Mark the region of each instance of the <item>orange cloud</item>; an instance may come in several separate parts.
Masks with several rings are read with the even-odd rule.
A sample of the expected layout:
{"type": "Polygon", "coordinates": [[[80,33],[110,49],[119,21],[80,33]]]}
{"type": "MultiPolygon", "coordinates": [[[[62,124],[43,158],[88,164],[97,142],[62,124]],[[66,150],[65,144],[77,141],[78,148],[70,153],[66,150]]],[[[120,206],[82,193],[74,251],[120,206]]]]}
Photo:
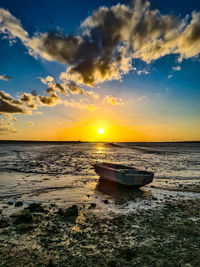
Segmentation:
{"type": "Polygon", "coordinates": [[[117,98],[110,95],[106,95],[108,96],[105,96],[103,100],[104,102],[104,103],[112,105],[124,105],[125,104],[122,100],[121,98],[117,98]]]}

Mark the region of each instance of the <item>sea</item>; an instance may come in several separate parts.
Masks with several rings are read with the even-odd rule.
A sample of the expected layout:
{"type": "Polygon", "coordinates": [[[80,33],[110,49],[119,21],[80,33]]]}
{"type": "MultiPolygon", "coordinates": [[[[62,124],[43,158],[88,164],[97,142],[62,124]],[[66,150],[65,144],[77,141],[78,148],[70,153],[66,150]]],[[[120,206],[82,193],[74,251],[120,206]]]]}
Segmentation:
{"type": "Polygon", "coordinates": [[[141,209],[154,208],[163,204],[167,201],[175,200],[179,198],[200,198],[200,143],[196,142],[172,143],[98,143],[76,142],[0,142],[0,212],[10,214],[28,205],[33,202],[38,202],[44,205],[56,205],[59,207],[68,207],[72,205],[85,206],[89,207],[92,203],[96,206],[95,211],[101,213],[124,213],[141,209]],[[94,171],[93,164],[97,162],[107,162],[118,163],[154,172],[154,179],[152,183],[136,190],[122,187],[116,184],[103,182],[94,171]],[[21,200],[23,203],[22,207],[16,207],[15,204],[21,200]]]}

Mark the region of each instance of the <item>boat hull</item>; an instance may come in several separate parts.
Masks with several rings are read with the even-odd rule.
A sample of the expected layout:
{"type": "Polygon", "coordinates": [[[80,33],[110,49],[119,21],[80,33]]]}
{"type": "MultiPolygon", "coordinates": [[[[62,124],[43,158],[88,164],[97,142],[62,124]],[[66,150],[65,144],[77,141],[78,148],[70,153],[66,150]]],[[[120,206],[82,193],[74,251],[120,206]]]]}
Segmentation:
{"type": "Polygon", "coordinates": [[[133,168],[128,168],[127,170],[121,171],[118,170],[114,168],[105,166],[102,164],[95,164],[94,167],[97,174],[102,178],[111,182],[115,182],[124,185],[139,187],[143,186],[152,182],[153,180],[154,173],[153,172],[149,172],[137,170],[133,168]]]}

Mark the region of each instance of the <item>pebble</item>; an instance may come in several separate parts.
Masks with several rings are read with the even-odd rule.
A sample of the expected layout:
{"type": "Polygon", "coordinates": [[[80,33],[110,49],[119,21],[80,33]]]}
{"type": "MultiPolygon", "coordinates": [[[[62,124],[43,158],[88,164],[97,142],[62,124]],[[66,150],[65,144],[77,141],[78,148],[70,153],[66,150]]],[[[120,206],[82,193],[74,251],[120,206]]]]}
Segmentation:
{"type": "Polygon", "coordinates": [[[72,206],[72,207],[65,209],[61,209],[61,207],[58,211],[58,213],[61,217],[65,217],[64,218],[73,222],[77,218],[78,214],[78,207],[75,205],[72,206]]]}
{"type": "Polygon", "coordinates": [[[40,203],[32,203],[29,205],[30,206],[26,208],[31,212],[46,212],[44,208],[42,207],[40,203]]]}
{"type": "Polygon", "coordinates": [[[17,201],[14,206],[16,207],[20,207],[23,206],[23,202],[21,201],[17,201]]]}
{"type": "Polygon", "coordinates": [[[105,204],[109,204],[109,202],[106,198],[104,201],[105,204]]]}
{"type": "Polygon", "coordinates": [[[96,205],[95,203],[91,203],[89,207],[89,209],[93,209],[97,206],[96,205]]]}

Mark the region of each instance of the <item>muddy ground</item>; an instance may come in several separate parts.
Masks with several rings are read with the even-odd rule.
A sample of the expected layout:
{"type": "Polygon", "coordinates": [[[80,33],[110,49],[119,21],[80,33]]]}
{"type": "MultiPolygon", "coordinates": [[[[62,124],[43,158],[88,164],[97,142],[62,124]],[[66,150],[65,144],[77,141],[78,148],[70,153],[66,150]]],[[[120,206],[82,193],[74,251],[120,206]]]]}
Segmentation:
{"type": "MultiPolygon", "coordinates": [[[[200,266],[200,204],[199,199],[185,200],[168,201],[162,206],[153,209],[141,210],[123,215],[111,213],[103,216],[96,212],[97,207],[95,203],[89,204],[85,206],[73,206],[67,209],[60,209],[54,205],[43,207],[39,204],[33,204],[9,216],[0,214],[0,266],[114,266],[188,266],[200,266]]],[[[105,205],[110,205],[106,200],[105,205]]],[[[19,207],[23,203],[18,203],[19,207]]]]}

